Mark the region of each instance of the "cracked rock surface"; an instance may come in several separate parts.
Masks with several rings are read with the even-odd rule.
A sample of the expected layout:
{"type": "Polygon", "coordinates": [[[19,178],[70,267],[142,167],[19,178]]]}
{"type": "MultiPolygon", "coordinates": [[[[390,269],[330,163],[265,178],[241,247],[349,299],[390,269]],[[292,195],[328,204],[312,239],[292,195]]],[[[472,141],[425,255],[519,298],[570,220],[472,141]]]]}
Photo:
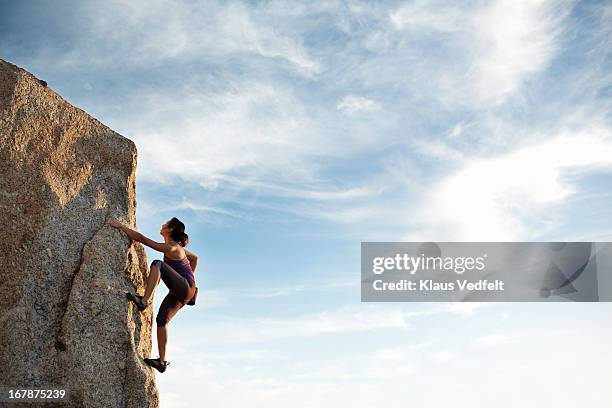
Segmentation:
{"type": "Polygon", "coordinates": [[[135,144],[64,100],[43,82],[19,67],[0,59],[0,252],[3,258],[0,276],[0,386],[65,388],[68,393],[67,407],[158,407],[159,401],[153,370],[141,359],[151,354],[152,307],[141,313],[124,297],[127,290],[143,295],[148,263],[142,245],[129,240],[123,233],[105,224],[108,215],[135,229],[135,177],[137,153],[135,144]]]}

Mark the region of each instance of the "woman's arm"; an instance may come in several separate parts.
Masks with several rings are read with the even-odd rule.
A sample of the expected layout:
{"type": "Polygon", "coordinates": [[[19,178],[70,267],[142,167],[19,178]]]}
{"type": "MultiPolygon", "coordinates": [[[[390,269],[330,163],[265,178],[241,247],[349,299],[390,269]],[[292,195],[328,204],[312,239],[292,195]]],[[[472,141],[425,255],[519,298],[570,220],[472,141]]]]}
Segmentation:
{"type": "Polygon", "coordinates": [[[188,258],[189,260],[190,265],[191,269],[193,272],[194,273],[196,272],[196,268],[197,266],[198,260],[197,256],[193,258],[188,258]]]}
{"type": "Polygon", "coordinates": [[[185,252],[190,264],[192,271],[195,273],[198,261],[198,259],[197,255],[194,254],[185,249],[184,250],[185,252]]]}
{"type": "Polygon", "coordinates": [[[159,243],[152,240],[142,234],[123,225],[115,219],[111,217],[105,222],[108,224],[124,232],[131,240],[139,242],[156,250],[164,253],[172,248],[172,246],[168,244],[164,243],[159,243]]]}

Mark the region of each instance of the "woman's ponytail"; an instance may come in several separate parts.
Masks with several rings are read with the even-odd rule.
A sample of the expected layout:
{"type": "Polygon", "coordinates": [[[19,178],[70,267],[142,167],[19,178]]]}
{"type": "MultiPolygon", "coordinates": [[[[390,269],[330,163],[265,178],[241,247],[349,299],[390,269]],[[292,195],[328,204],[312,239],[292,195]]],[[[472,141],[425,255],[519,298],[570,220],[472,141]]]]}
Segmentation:
{"type": "Polygon", "coordinates": [[[188,244],[188,235],[184,232],[185,226],[178,218],[174,217],[170,221],[168,225],[171,229],[171,235],[172,239],[184,247],[188,244]]]}

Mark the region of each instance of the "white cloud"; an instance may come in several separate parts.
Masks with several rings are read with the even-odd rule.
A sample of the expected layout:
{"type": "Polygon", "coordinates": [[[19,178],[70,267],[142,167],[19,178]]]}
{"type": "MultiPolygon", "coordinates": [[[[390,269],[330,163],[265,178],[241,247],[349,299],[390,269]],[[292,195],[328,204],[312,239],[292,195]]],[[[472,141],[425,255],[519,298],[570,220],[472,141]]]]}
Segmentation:
{"type": "Polygon", "coordinates": [[[204,7],[194,4],[163,1],[120,1],[95,5],[89,4],[84,6],[90,14],[94,34],[102,38],[109,38],[119,46],[119,50],[126,50],[124,56],[126,60],[139,64],[155,63],[159,59],[179,59],[183,61],[204,56],[225,58],[233,54],[246,52],[260,55],[264,57],[285,59],[303,73],[317,73],[320,69],[320,64],[309,57],[300,43],[289,35],[285,35],[276,31],[264,20],[258,20],[251,9],[240,3],[209,3],[204,7]]]}
{"type": "MultiPolygon", "coordinates": [[[[414,331],[416,323],[433,316],[458,316],[466,319],[473,318],[476,312],[486,307],[494,306],[493,304],[479,303],[463,303],[459,304],[447,303],[425,303],[415,306],[397,305],[383,305],[363,303],[339,306],[315,312],[298,314],[281,318],[259,317],[240,318],[227,316],[212,319],[199,326],[194,325],[188,338],[182,339],[185,347],[215,347],[219,345],[238,344],[259,344],[281,340],[317,338],[333,334],[344,334],[374,332],[381,330],[392,330],[398,333],[414,331]]],[[[224,293],[223,298],[228,302],[241,298],[240,291],[219,291],[224,293]]]]}
{"type": "MultiPolygon", "coordinates": [[[[476,113],[467,117],[455,116],[456,110],[467,107],[470,113],[506,102],[521,93],[530,78],[546,69],[557,54],[566,17],[573,3],[544,1],[518,2],[499,0],[491,2],[470,2],[461,6],[449,1],[411,1],[391,10],[389,4],[352,3],[345,7],[333,2],[287,6],[280,2],[255,6],[238,2],[210,2],[205,8],[196,3],[144,2],[121,1],[83,4],[79,9],[85,30],[67,56],[79,64],[86,60],[106,66],[117,60],[149,69],[170,79],[174,61],[177,69],[204,63],[202,72],[191,72],[179,82],[145,87],[133,87],[124,97],[123,111],[108,116],[103,120],[138,143],[139,151],[138,180],[161,184],[192,183],[214,194],[204,197],[184,196],[181,204],[208,217],[243,218],[255,208],[224,210],[224,206],[246,190],[259,198],[239,203],[287,213],[371,229],[388,224],[411,226],[399,216],[423,204],[419,195],[433,173],[443,173],[466,160],[469,143],[477,150],[488,143],[522,140],[507,131],[522,133],[527,125],[508,126],[493,138],[482,129],[488,118],[476,113]],[[403,142],[416,156],[410,167],[399,163],[381,170],[373,167],[387,159],[380,146],[395,146],[403,142]],[[328,19],[341,27],[346,35],[336,39],[332,27],[325,39],[309,36],[323,31],[319,23],[328,19]],[[345,97],[325,105],[316,92],[323,85],[345,97]],[[373,169],[365,176],[351,171],[357,157],[373,169]],[[287,68],[306,75],[300,81],[286,80],[287,68]],[[341,120],[342,114],[366,116],[369,122],[341,120]],[[450,136],[430,130],[433,126],[449,127],[450,136]],[[381,41],[371,48],[368,42],[376,36],[381,41]],[[396,132],[406,126],[405,141],[396,132]],[[404,195],[393,195],[393,189],[405,189],[404,195]],[[281,198],[283,203],[270,202],[269,198],[281,198]],[[215,66],[216,77],[207,71],[215,66]]],[[[492,111],[490,122],[510,122],[492,111]]]]}
{"type": "Polygon", "coordinates": [[[345,189],[323,189],[324,186],[312,186],[306,185],[302,188],[291,185],[287,185],[279,183],[273,183],[262,180],[252,179],[251,180],[240,177],[222,175],[218,175],[200,183],[201,186],[207,188],[216,188],[222,184],[241,190],[255,190],[262,195],[323,201],[349,200],[367,197],[380,193],[380,189],[376,189],[372,186],[348,187],[345,189]]]}
{"type": "Polygon", "coordinates": [[[455,32],[461,30],[462,23],[465,23],[465,16],[468,12],[468,6],[463,9],[458,6],[456,2],[447,2],[418,0],[404,4],[389,14],[389,18],[393,27],[398,30],[406,30],[429,31],[448,33],[455,32]]]}
{"type": "Polygon", "coordinates": [[[382,107],[380,103],[374,100],[360,96],[356,95],[347,95],[339,102],[337,106],[338,110],[340,110],[349,114],[353,114],[361,112],[380,110],[382,107]]]}
{"type": "Polygon", "coordinates": [[[432,353],[430,357],[432,362],[436,363],[437,364],[446,364],[458,358],[458,354],[455,352],[451,350],[441,350],[433,353],[432,353]]]}
{"type": "Polygon", "coordinates": [[[245,215],[236,211],[232,211],[219,206],[204,205],[190,200],[185,197],[175,197],[176,201],[170,202],[165,201],[152,203],[147,200],[142,203],[139,207],[139,215],[145,218],[148,218],[160,213],[164,213],[187,209],[206,217],[211,220],[220,216],[234,218],[244,218],[245,215]]]}
{"type": "Polygon", "coordinates": [[[612,164],[612,135],[609,128],[594,126],[580,131],[564,131],[556,136],[496,157],[475,159],[467,162],[464,166],[431,187],[431,191],[423,200],[423,211],[419,216],[426,226],[423,231],[414,234],[422,238],[452,240],[491,240],[510,241],[527,239],[533,236],[551,214],[551,210],[560,205],[572,194],[576,192],[576,187],[563,177],[571,171],[588,172],[602,168],[609,169],[612,164]],[[536,217],[541,217],[535,223],[531,221],[536,217]]]}
{"type": "MultiPolygon", "coordinates": [[[[589,305],[589,319],[573,320],[568,330],[559,330],[559,321],[544,314],[537,321],[541,326],[526,333],[524,327],[506,326],[505,330],[521,341],[489,340],[490,347],[471,347],[471,338],[484,339],[490,316],[480,320],[478,326],[454,325],[447,320],[441,333],[437,321],[423,328],[426,341],[412,340],[419,334],[412,331],[406,339],[376,334],[372,337],[359,333],[351,333],[340,342],[285,342],[284,346],[264,349],[230,345],[222,350],[204,349],[196,353],[190,350],[171,354],[174,366],[157,379],[164,407],[170,399],[176,404],[201,405],[203,401],[212,406],[241,407],[247,400],[252,407],[278,406],[317,407],[347,406],[358,407],[381,406],[399,408],[408,405],[474,407],[474,390],[478,390],[477,406],[493,406],[505,408],[520,406],[531,407],[550,405],[567,408],[583,404],[598,406],[612,401],[607,386],[612,355],[607,351],[612,332],[604,324],[608,315],[597,305],[589,305]],[[568,393],[542,393],[542,389],[560,389],[572,390],[568,393]],[[188,392],[195,384],[207,384],[200,393],[188,392]],[[520,396],[509,393],[507,389],[521,386],[520,396]],[[445,392],[432,392],[432,384],[445,392]],[[450,327],[456,328],[452,335],[447,335],[450,327]],[[558,375],[576,372],[580,375],[558,375]],[[185,372],[191,373],[186,381],[185,372]],[[361,345],[356,353],[354,346],[361,345]],[[584,333],[598,333],[593,336],[584,333]]],[[[184,341],[173,337],[171,342],[184,341]]]]}
{"type": "Polygon", "coordinates": [[[506,334],[492,334],[488,335],[482,336],[474,340],[471,345],[475,347],[493,347],[498,346],[502,344],[506,344],[513,341],[512,337],[506,334]]]}
{"type": "Polygon", "coordinates": [[[139,146],[139,178],[165,183],[175,178],[211,185],[225,175],[239,175],[240,182],[246,183],[263,179],[273,179],[277,181],[311,181],[314,174],[313,165],[307,158],[309,154],[317,154],[324,142],[316,131],[317,126],[304,111],[304,107],[292,94],[290,90],[272,86],[265,83],[235,81],[232,85],[233,89],[211,94],[187,84],[171,93],[167,90],[151,91],[132,95],[133,104],[138,106],[142,113],[133,113],[127,117],[115,120],[139,146]]]}
{"type": "MultiPolygon", "coordinates": [[[[122,65],[150,75],[129,85],[120,96],[124,102],[114,112],[102,97],[99,103],[107,114],[100,119],[136,142],[139,149],[138,181],[167,185],[189,182],[191,191],[179,200],[180,205],[210,217],[244,219],[259,209],[343,224],[343,229],[359,228],[371,235],[401,237],[399,230],[440,232],[436,227],[415,228],[414,222],[438,223],[431,210],[422,218],[418,210],[431,204],[426,192],[440,176],[469,165],[468,159],[493,150],[501,156],[511,145],[522,146],[538,128],[546,127],[540,121],[567,115],[570,110],[585,110],[583,125],[593,116],[607,117],[606,104],[589,101],[577,106],[569,102],[570,95],[600,95],[610,79],[596,60],[586,60],[564,84],[568,100],[538,100],[538,109],[528,116],[522,114],[533,107],[518,97],[529,91],[530,80],[541,80],[567,38],[563,34],[576,29],[576,21],[566,19],[574,3],[545,1],[517,2],[502,0],[464,3],[418,0],[398,6],[381,3],[268,3],[256,5],[238,2],[185,3],[129,1],[83,3],[77,10],[82,33],[73,41],[69,51],[56,57],[92,67],[122,65]],[[359,116],[365,120],[348,120],[343,114],[359,116]],[[328,95],[343,95],[338,101],[328,95]],[[243,200],[246,191],[253,199],[243,200]],[[223,209],[230,202],[233,210],[223,209]]],[[[514,231],[512,236],[525,235],[524,223],[493,206],[480,205],[485,217],[494,218],[493,230],[514,231]]],[[[585,55],[604,55],[607,43],[606,29],[594,28],[584,39],[585,55]]],[[[468,174],[463,174],[462,182],[469,185],[468,174]]],[[[444,214],[453,208],[435,210],[444,214]]]]}
{"type": "Polygon", "coordinates": [[[484,103],[501,103],[508,97],[518,92],[524,81],[534,74],[544,71],[549,65],[559,47],[558,42],[562,29],[561,23],[571,10],[572,3],[546,0],[527,1],[495,0],[476,12],[474,17],[475,37],[475,46],[469,50],[475,53],[475,58],[472,64],[470,76],[474,79],[473,87],[477,97],[484,103]]]}
{"type": "Polygon", "coordinates": [[[451,314],[460,316],[467,319],[473,317],[477,311],[486,308],[494,307],[496,305],[493,303],[477,302],[453,302],[451,303],[444,303],[441,307],[441,311],[447,312],[451,314]]]}
{"type": "Polygon", "coordinates": [[[448,136],[450,138],[457,138],[466,133],[466,132],[469,128],[474,126],[476,124],[473,122],[466,121],[462,121],[453,126],[452,129],[449,131],[448,136]]]}
{"type": "Polygon", "coordinates": [[[318,292],[326,290],[342,289],[349,288],[359,289],[360,285],[359,282],[354,279],[348,280],[341,280],[325,282],[296,284],[291,286],[272,287],[261,290],[255,289],[250,289],[245,293],[238,295],[238,297],[265,298],[269,298],[283,296],[289,296],[304,292],[318,292]]]}
{"type": "Polygon", "coordinates": [[[393,30],[408,31],[410,35],[440,43],[447,52],[440,60],[427,62],[426,69],[418,74],[428,77],[430,85],[438,88],[440,100],[454,103],[477,104],[487,107],[500,104],[521,92],[525,81],[547,69],[559,48],[564,22],[575,2],[546,0],[524,1],[502,0],[470,3],[459,6],[454,1],[440,1],[428,2],[419,0],[402,5],[388,16],[393,30]]]}
{"type": "Polygon", "coordinates": [[[360,332],[383,329],[410,330],[410,326],[406,319],[413,314],[400,310],[387,310],[384,314],[380,308],[369,306],[362,307],[341,307],[337,309],[302,315],[285,319],[273,318],[225,319],[216,323],[210,323],[201,329],[202,334],[192,337],[196,340],[189,343],[200,344],[203,338],[205,343],[218,344],[243,343],[256,343],[267,342],[279,339],[301,338],[335,333],[360,332]]]}

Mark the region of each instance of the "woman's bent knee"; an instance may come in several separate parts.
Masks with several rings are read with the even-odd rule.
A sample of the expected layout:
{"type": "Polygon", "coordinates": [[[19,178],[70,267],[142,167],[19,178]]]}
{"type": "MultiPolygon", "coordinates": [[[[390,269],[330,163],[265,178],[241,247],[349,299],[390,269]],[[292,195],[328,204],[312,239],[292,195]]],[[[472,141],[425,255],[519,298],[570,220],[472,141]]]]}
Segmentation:
{"type": "Polygon", "coordinates": [[[167,325],[170,319],[168,318],[167,314],[158,313],[156,317],[156,321],[157,327],[162,327],[167,325]]]}
{"type": "Polygon", "coordinates": [[[152,261],[150,266],[152,267],[157,264],[159,265],[157,266],[161,266],[162,261],[158,259],[156,259],[152,261]]]}

